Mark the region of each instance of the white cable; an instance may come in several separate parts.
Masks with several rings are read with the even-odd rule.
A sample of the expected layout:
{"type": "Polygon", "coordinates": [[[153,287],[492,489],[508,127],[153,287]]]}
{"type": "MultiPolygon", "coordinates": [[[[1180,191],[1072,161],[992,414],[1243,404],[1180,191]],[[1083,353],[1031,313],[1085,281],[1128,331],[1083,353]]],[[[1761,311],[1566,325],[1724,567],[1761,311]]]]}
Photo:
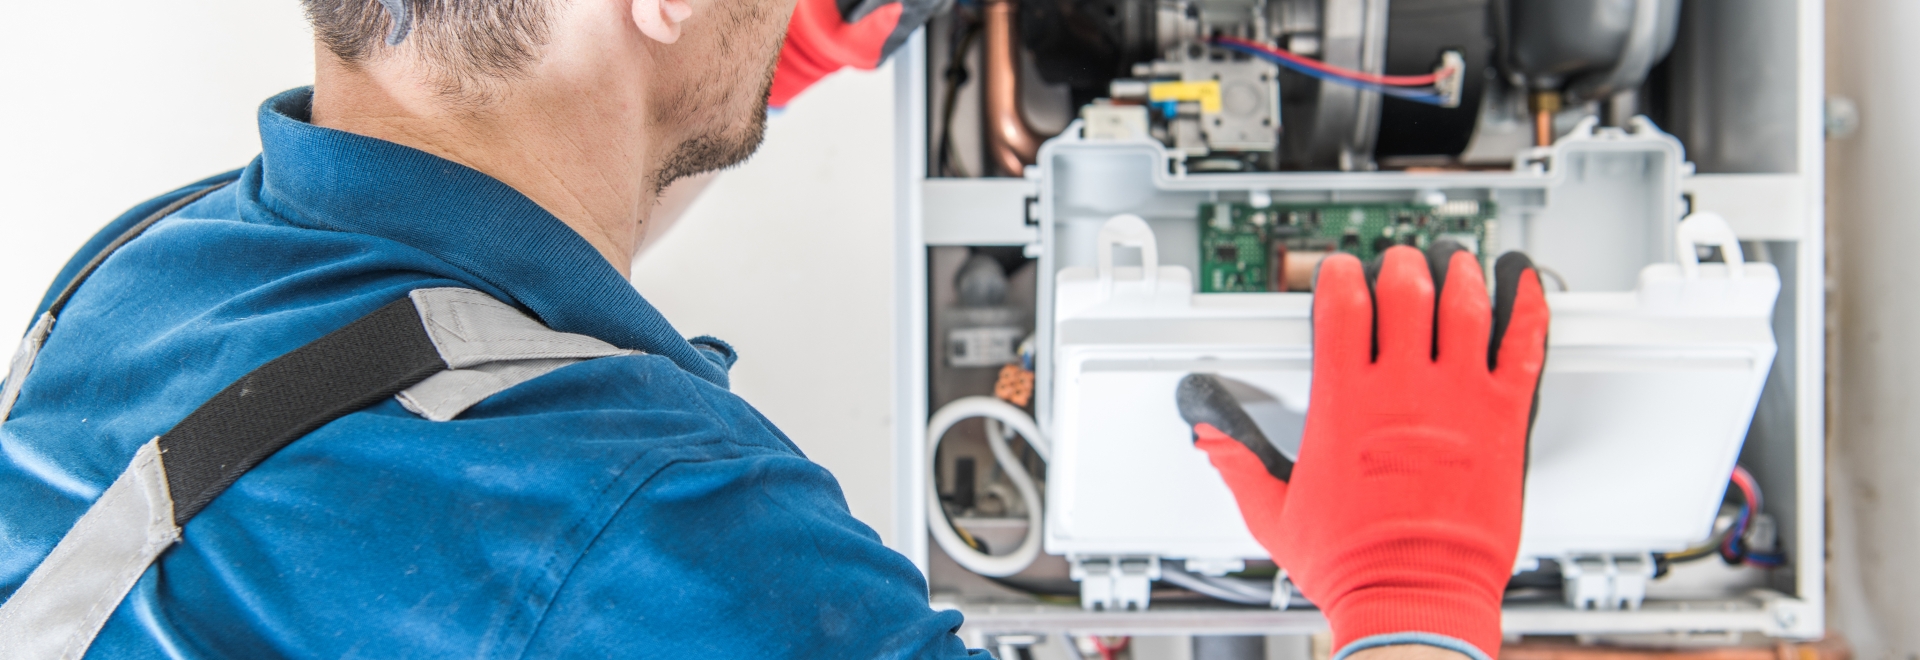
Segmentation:
{"type": "Polygon", "coordinates": [[[960,538],[940,501],[935,484],[938,449],[944,434],[960,421],[980,416],[1004,424],[1026,439],[1029,446],[1045,461],[1049,456],[1049,445],[1030,416],[1020,409],[994,397],[972,396],[953,401],[936,412],[929,422],[927,455],[930,468],[927,485],[928,528],[938,545],[961,566],[976,573],[991,577],[1006,577],[1020,572],[1032,563],[1039,554],[1042,535],[1043,506],[1033,480],[1007,444],[1007,437],[996,424],[988,423],[987,440],[997,463],[1006,474],[1027,506],[1028,530],[1020,545],[1011,553],[1004,555],[989,555],[976,550],[960,538]]]}
{"type": "Polygon", "coordinates": [[[1175,585],[1218,600],[1245,605],[1268,605],[1272,599],[1271,591],[1261,594],[1245,586],[1207,580],[1202,576],[1163,564],[1162,576],[1164,580],[1175,585]]]}

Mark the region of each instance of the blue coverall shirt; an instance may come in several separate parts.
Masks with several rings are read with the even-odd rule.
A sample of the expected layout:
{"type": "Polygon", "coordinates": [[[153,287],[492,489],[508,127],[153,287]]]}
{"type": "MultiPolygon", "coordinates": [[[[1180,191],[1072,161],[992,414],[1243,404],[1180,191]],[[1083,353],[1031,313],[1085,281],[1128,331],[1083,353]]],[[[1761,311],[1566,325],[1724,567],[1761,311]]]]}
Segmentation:
{"type": "Polygon", "coordinates": [[[850,514],[835,480],[725,385],[733,351],[717,341],[686,342],[593,247],[526,197],[478,171],[410,148],[308,124],[309,89],[271,98],[259,112],[263,154],[247,167],[148,202],[107,227],[61,275],[54,291],[119,232],[168,202],[208,184],[233,183],[182,209],[112,255],[65,307],[0,436],[0,599],[9,596],[127,464],[137,449],[248,371],[422,287],[474,288],[528,311],[555,330],[583,334],[647,354],[583,361],[500,393],[449,422],[427,422],[390,399],[327,425],[272,455],[184,527],[184,540],[147,571],[112,617],[87,656],[97,658],[965,657],[957,613],[930,610],[922,575],[850,514]]]}

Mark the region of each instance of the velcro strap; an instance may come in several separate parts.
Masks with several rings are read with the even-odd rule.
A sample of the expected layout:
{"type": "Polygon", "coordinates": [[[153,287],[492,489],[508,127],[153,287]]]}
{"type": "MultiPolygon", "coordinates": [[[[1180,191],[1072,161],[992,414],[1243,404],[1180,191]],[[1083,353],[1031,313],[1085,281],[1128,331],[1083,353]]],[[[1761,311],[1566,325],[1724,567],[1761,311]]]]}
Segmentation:
{"type": "Polygon", "coordinates": [[[411,299],[403,298],[258,368],[228,386],[158,440],[174,508],[174,521],[182,526],[248,470],[293,441],[342,416],[378,402],[448,367],[425,330],[411,299]]]}

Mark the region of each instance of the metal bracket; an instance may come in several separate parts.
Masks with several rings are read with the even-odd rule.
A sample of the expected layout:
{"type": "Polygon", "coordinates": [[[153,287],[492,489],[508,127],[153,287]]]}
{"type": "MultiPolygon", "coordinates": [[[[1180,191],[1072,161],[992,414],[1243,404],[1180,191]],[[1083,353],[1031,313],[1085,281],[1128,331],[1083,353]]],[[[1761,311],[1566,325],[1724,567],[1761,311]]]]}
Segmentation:
{"type": "Polygon", "coordinates": [[[1804,638],[1817,638],[1824,634],[1822,613],[1809,602],[1770,590],[1754,590],[1750,595],[1761,601],[1772,618],[1776,627],[1769,633],[1780,636],[1804,638]]]}
{"type": "Polygon", "coordinates": [[[1070,578],[1081,583],[1081,605],[1085,610],[1127,611],[1134,610],[1145,611],[1148,606],[1152,581],[1160,579],[1162,574],[1159,557],[1086,556],[1070,558],[1071,563],[1070,578]]]}
{"type": "Polygon", "coordinates": [[[1560,560],[1566,603],[1575,609],[1620,610],[1638,610],[1645,598],[1647,584],[1653,577],[1656,568],[1649,553],[1633,554],[1603,554],[1563,556],[1560,560]]]}

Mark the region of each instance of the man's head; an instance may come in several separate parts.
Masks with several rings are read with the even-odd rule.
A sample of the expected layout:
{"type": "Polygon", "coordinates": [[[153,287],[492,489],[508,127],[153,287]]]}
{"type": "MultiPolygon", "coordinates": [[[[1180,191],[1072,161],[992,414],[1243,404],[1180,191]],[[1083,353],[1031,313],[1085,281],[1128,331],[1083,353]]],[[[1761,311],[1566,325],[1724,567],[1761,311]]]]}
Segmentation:
{"type": "Polygon", "coordinates": [[[761,141],[772,71],[794,0],[303,0],[326,71],[329,66],[356,75],[360,86],[420,113],[485,120],[505,114],[497,124],[520,126],[543,117],[585,140],[601,139],[623,127],[648,137],[644,182],[654,193],[678,178],[735,164],[750,156],[761,141]]]}
{"type": "Polygon", "coordinates": [[[303,0],[318,43],[346,63],[357,66],[402,53],[431,75],[449,97],[481,102],[489,89],[523,74],[549,40],[554,0],[303,0]]]}

